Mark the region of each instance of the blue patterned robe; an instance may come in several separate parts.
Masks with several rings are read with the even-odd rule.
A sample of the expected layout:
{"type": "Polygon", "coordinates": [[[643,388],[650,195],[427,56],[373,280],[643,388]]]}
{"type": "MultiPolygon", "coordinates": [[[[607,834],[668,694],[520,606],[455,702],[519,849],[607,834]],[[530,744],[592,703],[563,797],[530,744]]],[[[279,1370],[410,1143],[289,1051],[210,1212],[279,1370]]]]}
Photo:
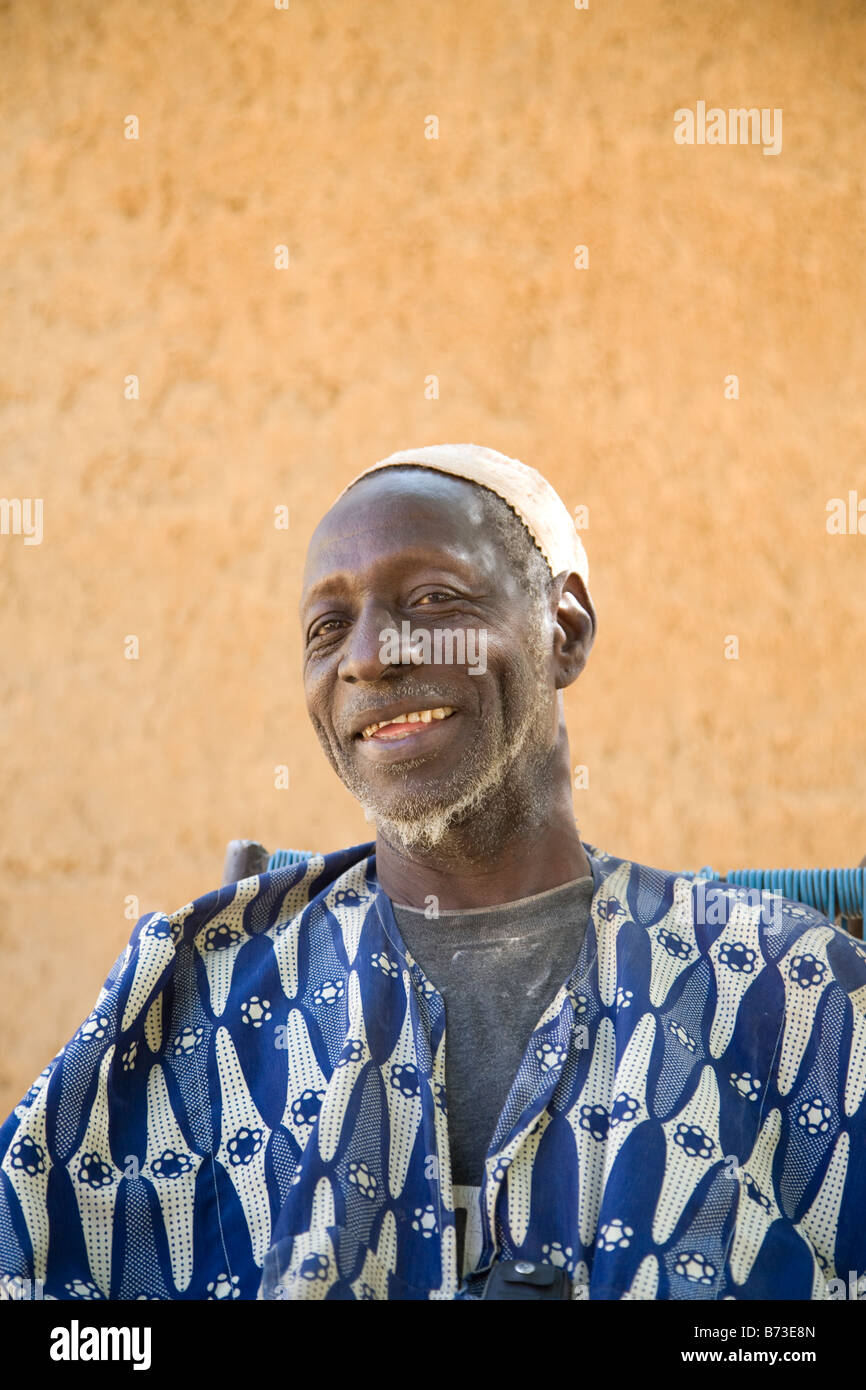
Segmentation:
{"type": "Polygon", "coordinates": [[[484,1251],[473,1273],[459,1280],[448,1145],[443,1001],[402,943],[389,900],[378,884],[372,843],[248,879],[206,894],[171,915],[150,912],[137,922],[90,1015],[0,1128],[0,1284],[11,1297],[30,1279],[56,1299],[465,1299],[479,1296],[492,1260],[526,1257],[567,1267],[576,1299],[821,1299],[866,1272],[866,950],[818,913],[781,898],[771,927],[743,889],[715,884],[725,921],[697,908],[708,881],[632,863],[585,845],[594,878],[591,918],[577,966],[535,1027],[491,1142],[480,1192],[484,1251]]]}

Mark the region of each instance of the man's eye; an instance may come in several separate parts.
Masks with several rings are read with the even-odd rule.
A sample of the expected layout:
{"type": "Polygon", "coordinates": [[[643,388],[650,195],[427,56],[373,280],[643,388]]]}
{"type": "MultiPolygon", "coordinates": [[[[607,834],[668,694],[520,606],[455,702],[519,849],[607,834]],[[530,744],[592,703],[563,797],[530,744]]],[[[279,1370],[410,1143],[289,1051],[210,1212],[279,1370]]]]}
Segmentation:
{"type": "Polygon", "coordinates": [[[310,635],[311,640],[325,633],[329,627],[339,627],[341,620],[334,619],[327,620],[314,628],[310,635]]]}
{"type": "Polygon", "coordinates": [[[434,601],[439,600],[451,600],[455,595],[442,591],[433,591],[423,594],[419,600],[419,603],[424,603],[424,601],[429,599],[434,601]]]}

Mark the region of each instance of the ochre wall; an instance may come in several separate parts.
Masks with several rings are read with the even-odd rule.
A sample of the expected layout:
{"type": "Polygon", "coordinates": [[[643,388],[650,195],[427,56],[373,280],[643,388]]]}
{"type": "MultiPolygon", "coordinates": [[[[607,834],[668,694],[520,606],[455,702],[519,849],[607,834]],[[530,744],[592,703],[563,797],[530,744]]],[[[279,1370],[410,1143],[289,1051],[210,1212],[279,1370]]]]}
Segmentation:
{"type": "Polygon", "coordinates": [[[566,696],[574,762],[589,766],[591,786],[574,797],[583,837],[601,848],[666,868],[856,863],[866,848],[863,669],[866,536],[827,534],[826,501],[866,487],[863,149],[866,13],[859,3],[636,0],[575,10],[566,0],[292,0],[287,12],[268,4],[12,0],[0,7],[5,70],[1,187],[5,349],[0,404],[3,497],[44,499],[43,543],[0,535],[2,877],[0,881],[0,1112],[5,1113],[85,1016],[138,914],[177,907],[218,885],[225,843],[235,835],[323,850],[368,840],[371,828],[326,763],[304,710],[296,604],[305,547],[315,522],[354,472],[401,446],[462,439],[493,446],[541,468],[570,507],[589,506],[588,550],[600,631],[587,671],[566,696]],[[675,145],[673,112],[698,103],[783,109],[783,150],[675,145]],[[290,505],[290,530],[274,529],[274,508],[290,505]],[[290,790],[274,789],[275,765],[289,765],[290,790]],[[140,377],[140,400],[124,399],[124,378],[140,377]],[[589,246],[589,269],[573,268],[575,245],[589,246]],[[724,378],[739,376],[740,400],[725,400],[724,378]],[[289,246],[289,269],[274,268],[274,246],[289,246]],[[139,118],[139,140],[124,139],[124,117],[139,118]],[[725,660],[726,636],[739,637],[739,660],[725,660]],[[126,636],[139,638],[139,660],[124,659],[126,636]],[[439,140],[424,138],[427,116],[439,117],[439,140]],[[425,398],[427,376],[439,377],[439,399],[425,398]]]}

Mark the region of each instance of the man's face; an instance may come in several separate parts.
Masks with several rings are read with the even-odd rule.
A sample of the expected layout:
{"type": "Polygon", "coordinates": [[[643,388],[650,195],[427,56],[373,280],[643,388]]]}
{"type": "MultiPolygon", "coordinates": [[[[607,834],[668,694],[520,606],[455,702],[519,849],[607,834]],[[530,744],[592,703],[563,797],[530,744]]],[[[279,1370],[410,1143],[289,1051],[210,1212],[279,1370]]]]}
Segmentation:
{"type": "Polygon", "coordinates": [[[480,810],[492,790],[513,779],[515,794],[527,795],[527,780],[555,742],[558,720],[552,653],[552,618],[535,608],[488,523],[484,494],[464,480],[413,468],[410,472],[383,470],[358,484],[325,515],[314,535],[307,557],[300,611],[304,643],[304,682],[308,709],[323,749],[343,782],[387,835],[405,844],[433,848],[448,828],[480,810]],[[389,629],[400,635],[404,621],[415,634],[430,632],[429,661],[419,665],[398,663],[384,651],[382,634],[389,629]],[[473,656],[457,665],[461,644],[435,646],[435,629],[465,632],[465,653],[479,652],[478,633],[486,633],[485,670],[473,656]],[[403,715],[445,709],[448,716],[393,725],[371,733],[368,726],[403,715]]]}

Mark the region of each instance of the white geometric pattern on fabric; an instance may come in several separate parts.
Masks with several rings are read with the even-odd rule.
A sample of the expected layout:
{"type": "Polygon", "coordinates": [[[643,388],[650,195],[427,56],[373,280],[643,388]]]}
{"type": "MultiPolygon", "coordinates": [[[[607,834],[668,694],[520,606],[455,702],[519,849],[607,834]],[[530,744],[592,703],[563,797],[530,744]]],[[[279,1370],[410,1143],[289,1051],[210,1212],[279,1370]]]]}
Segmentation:
{"type": "Polygon", "coordinates": [[[866,952],[818,913],[777,896],[772,928],[732,885],[714,885],[728,911],[717,926],[700,920],[695,881],[586,848],[595,885],[586,936],[574,969],[534,1029],[491,1139],[477,1192],[471,1192],[467,1226],[477,1232],[464,1271],[458,1271],[448,1124],[445,1001],[406,950],[367,844],[244,880],[194,900],[175,913],[141,917],[81,1028],[45,1069],[0,1130],[0,1289],[39,1278],[49,1298],[473,1299],[480,1296],[492,1261],[524,1257],[564,1268],[574,1280],[573,1298],[824,1299],[833,1279],[866,1272],[866,952]]]}

